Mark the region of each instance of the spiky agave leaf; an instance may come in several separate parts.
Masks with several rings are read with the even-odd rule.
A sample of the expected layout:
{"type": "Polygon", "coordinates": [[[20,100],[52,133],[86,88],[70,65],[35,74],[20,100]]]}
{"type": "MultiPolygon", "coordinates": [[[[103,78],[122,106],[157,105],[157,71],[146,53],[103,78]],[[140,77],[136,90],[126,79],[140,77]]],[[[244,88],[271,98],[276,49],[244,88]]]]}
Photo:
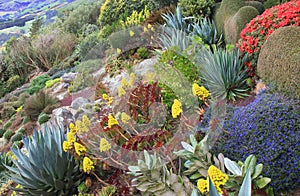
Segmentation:
{"type": "Polygon", "coordinates": [[[34,130],[33,135],[25,138],[23,138],[25,152],[24,150],[12,148],[12,151],[18,160],[13,160],[16,167],[5,166],[10,170],[10,177],[15,183],[20,184],[23,188],[15,190],[30,195],[68,195],[72,194],[80,183],[80,179],[81,175],[79,170],[79,166],[71,154],[63,151],[62,144],[65,139],[63,127],[58,125],[54,127],[53,125],[47,126],[45,125],[41,131],[34,130]]]}
{"type": "Polygon", "coordinates": [[[235,101],[238,98],[247,97],[250,89],[247,83],[247,78],[248,78],[246,70],[244,66],[247,57],[240,58],[239,51],[237,50],[226,50],[218,49],[214,48],[212,52],[203,47],[199,51],[197,55],[197,64],[200,68],[201,77],[204,81],[208,87],[211,93],[212,97],[217,98],[231,100],[235,101]]]}

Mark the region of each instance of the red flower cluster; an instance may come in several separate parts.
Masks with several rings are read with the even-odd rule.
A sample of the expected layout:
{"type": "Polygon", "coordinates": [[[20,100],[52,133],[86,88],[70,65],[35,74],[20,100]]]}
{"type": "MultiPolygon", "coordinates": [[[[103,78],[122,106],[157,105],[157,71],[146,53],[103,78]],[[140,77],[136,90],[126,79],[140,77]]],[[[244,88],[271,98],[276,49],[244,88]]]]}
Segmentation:
{"type": "Polygon", "coordinates": [[[256,72],[256,65],[258,58],[259,53],[262,46],[267,39],[269,35],[270,35],[277,29],[281,27],[290,25],[299,26],[300,24],[300,0],[292,0],[292,1],[276,6],[266,10],[263,14],[256,17],[247,24],[245,28],[241,31],[239,43],[237,45],[242,53],[246,54],[247,52],[250,64],[247,64],[248,70],[251,77],[255,76],[256,72]]]}

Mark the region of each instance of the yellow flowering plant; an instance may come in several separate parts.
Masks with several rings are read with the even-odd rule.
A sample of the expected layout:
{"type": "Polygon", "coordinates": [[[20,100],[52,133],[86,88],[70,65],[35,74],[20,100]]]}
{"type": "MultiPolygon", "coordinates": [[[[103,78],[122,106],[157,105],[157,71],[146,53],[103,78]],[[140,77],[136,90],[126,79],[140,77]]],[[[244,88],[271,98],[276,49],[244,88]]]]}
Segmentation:
{"type": "Polygon", "coordinates": [[[74,148],[77,155],[80,156],[87,151],[86,147],[81,144],[77,142],[74,142],[74,148]]]}
{"type": "Polygon", "coordinates": [[[110,150],[111,149],[111,145],[109,143],[105,138],[101,138],[100,141],[100,145],[99,146],[100,152],[106,152],[110,150]]]}
{"type": "Polygon", "coordinates": [[[90,173],[94,168],[94,162],[88,157],[84,157],[83,160],[83,171],[86,173],[90,173]]]}
{"type": "Polygon", "coordinates": [[[173,118],[177,118],[182,112],[182,106],[181,102],[177,99],[175,99],[173,104],[172,107],[172,116],[173,118]]]}

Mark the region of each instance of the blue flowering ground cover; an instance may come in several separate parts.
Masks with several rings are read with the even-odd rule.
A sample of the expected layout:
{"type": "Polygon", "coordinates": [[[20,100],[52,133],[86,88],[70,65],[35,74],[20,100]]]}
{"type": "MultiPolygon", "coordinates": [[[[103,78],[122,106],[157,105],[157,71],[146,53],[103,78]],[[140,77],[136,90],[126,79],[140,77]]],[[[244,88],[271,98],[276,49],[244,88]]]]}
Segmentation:
{"type": "Polygon", "coordinates": [[[299,100],[289,100],[278,94],[270,94],[265,92],[259,95],[254,102],[246,106],[236,108],[229,114],[229,118],[224,122],[224,129],[231,134],[223,133],[213,148],[213,153],[222,153],[233,160],[245,160],[248,155],[255,154],[258,159],[258,163],[264,163],[263,175],[272,178],[271,185],[275,190],[275,192],[288,190],[292,190],[300,185],[300,133],[300,107],[299,100]]]}

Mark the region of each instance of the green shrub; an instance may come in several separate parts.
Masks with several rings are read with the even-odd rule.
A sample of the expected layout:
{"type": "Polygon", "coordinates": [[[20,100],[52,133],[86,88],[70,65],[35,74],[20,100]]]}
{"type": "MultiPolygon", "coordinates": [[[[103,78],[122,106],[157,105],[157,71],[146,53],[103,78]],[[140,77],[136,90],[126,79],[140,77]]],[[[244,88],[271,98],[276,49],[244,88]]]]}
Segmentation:
{"type": "Polygon", "coordinates": [[[19,75],[15,75],[11,77],[7,80],[6,85],[8,90],[11,91],[15,90],[18,87],[22,85],[24,81],[22,79],[19,75]]]}
{"type": "Polygon", "coordinates": [[[12,121],[11,120],[7,121],[4,125],[3,127],[6,131],[12,124],[12,121]]]}
{"type": "Polygon", "coordinates": [[[55,98],[50,96],[50,95],[43,91],[41,91],[37,93],[28,98],[25,102],[24,110],[26,115],[32,120],[37,120],[39,115],[43,112],[47,114],[51,113],[53,109],[57,108],[59,105],[58,100],[55,98]]]}
{"type": "Polygon", "coordinates": [[[22,140],[23,134],[19,132],[15,134],[11,137],[11,142],[14,143],[14,142],[22,140]]]}
{"type": "Polygon", "coordinates": [[[100,15],[98,20],[101,26],[102,27],[108,25],[110,25],[117,21],[126,19],[126,17],[131,15],[132,14],[134,10],[138,12],[142,11],[145,7],[146,6],[151,11],[155,9],[155,3],[151,0],[142,0],[138,1],[134,0],[126,0],[128,1],[122,0],[106,0],[100,9],[100,15]]]}
{"type": "Polygon", "coordinates": [[[214,15],[214,20],[216,24],[218,32],[224,34],[226,43],[229,44],[235,44],[238,40],[241,31],[252,18],[259,14],[262,9],[263,5],[261,3],[257,2],[251,2],[249,3],[243,0],[224,0],[221,2],[221,6],[217,9],[215,14],[214,15]]]}
{"type": "Polygon", "coordinates": [[[46,81],[46,83],[45,84],[46,88],[50,88],[55,84],[61,81],[61,78],[55,78],[57,79],[53,79],[46,81]]]}
{"type": "MultiPolygon", "coordinates": [[[[96,31],[91,34],[86,36],[76,47],[76,51],[81,59],[85,58],[86,56],[90,51],[93,47],[100,43],[100,40],[98,39],[99,33],[100,32],[96,31]]],[[[104,36],[106,35],[100,35],[100,37],[104,36]]]]}
{"type": "Polygon", "coordinates": [[[259,76],[266,82],[275,84],[279,91],[293,97],[300,98],[300,68],[299,64],[300,60],[300,27],[290,26],[282,27],[277,30],[269,37],[267,42],[263,46],[259,55],[257,69],[259,76]]]}
{"type": "Polygon", "coordinates": [[[73,34],[78,35],[85,33],[84,30],[86,29],[85,25],[88,24],[96,24],[97,22],[98,17],[100,13],[100,8],[99,10],[100,4],[98,3],[93,3],[91,4],[86,4],[79,6],[75,9],[68,14],[70,15],[64,16],[63,17],[63,26],[66,31],[73,34]]]}
{"type": "Polygon", "coordinates": [[[0,137],[2,137],[6,130],[2,128],[0,130],[0,137]]]}
{"type": "Polygon", "coordinates": [[[180,71],[191,83],[195,82],[199,82],[199,74],[195,65],[186,57],[176,52],[175,50],[171,49],[164,52],[163,53],[159,61],[159,62],[173,65],[176,69],[180,71]]]}
{"type": "Polygon", "coordinates": [[[178,6],[182,8],[185,16],[192,16],[196,18],[197,19],[208,17],[212,14],[212,9],[215,3],[214,0],[179,0],[178,2],[178,6]]]}
{"type": "Polygon", "coordinates": [[[6,131],[3,136],[6,140],[8,140],[15,134],[10,130],[6,130],[6,131]]]}
{"type": "Polygon", "coordinates": [[[148,49],[145,47],[140,47],[137,51],[137,53],[141,59],[146,59],[150,57],[150,53],[148,49]]]}
{"type": "Polygon", "coordinates": [[[34,94],[34,93],[39,91],[41,89],[45,87],[45,83],[49,80],[51,80],[51,77],[49,75],[45,74],[46,75],[42,75],[35,78],[30,82],[30,86],[28,90],[27,91],[30,95],[34,94]]]}
{"type": "Polygon", "coordinates": [[[72,195],[76,193],[78,185],[82,182],[82,178],[80,174],[79,165],[74,158],[69,152],[65,152],[62,148],[65,139],[63,127],[57,126],[46,127],[40,131],[35,130],[32,136],[23,139],[24,146],[27,151],[26,153],[20,149],[11,148],[12,151],[19,160],[13,160],[15,167],[7,167],[10,172],[11,179],[21,185],[22,189],[17,189],[18,192],[28,195],[72,195]]]}
{"type": "Polygon", "coordinates": [[[94,83],[95,84],[94,78],[89,74],[85,72],[82,72],[77,74],[75,79],[70,86],[68,90],[70,91],[68,92],[78,92],[78,91],[83,89],[87,87],[91,87],[94,83]]]}
{"type": "Polygon", "coordinates": [[[250,89],[247,83],[248,76],[246,71],[243,67],[246,60],[246,56],[240,60],[239,50],[228,50],[216,49],[212,51],[203,48],[197,52],[197,66],[199,66],[200,71],[200,75],[207,87],[208,87],[212,97],[230,100],[235,100],[243,97],[248,96],[250,89]]]}
{"type": "Polygon", "coordinates": [[[41,113],[38,118],[38,122],[40,125],[46,122],[50,119],[50,116],[44,113],[41,113]]]}
{"type": "Polygon", "coordinates": [[[2,110],[1,118],[6,119],[7,119],[13,116],[16,112],[14,107],[10,106],[4,106],[2,110]]]}

